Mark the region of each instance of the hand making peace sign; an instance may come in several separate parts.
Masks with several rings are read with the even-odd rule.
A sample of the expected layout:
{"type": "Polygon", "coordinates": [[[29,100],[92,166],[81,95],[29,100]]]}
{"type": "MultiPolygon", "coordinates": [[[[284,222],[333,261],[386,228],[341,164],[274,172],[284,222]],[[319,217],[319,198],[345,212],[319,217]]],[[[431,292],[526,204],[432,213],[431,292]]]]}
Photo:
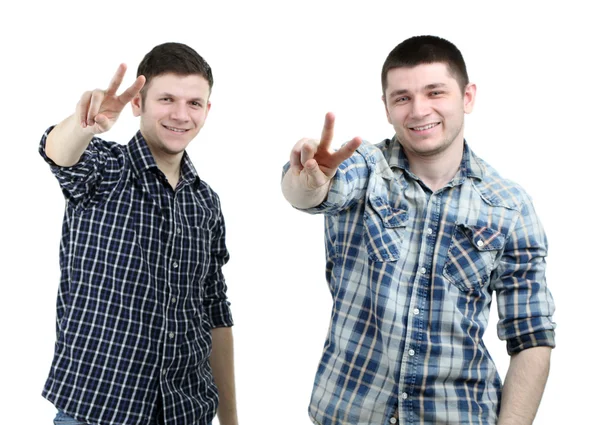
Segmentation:
{"type": "Polygon", "coordinates": [[[290,170],[298,180],[296,187],[302,187],[306,190],[314,190],[319,188],[326,184],[333,178],[339,165],[351,156],[361,143],[361,139],[356,137],[336,151],[331,151],[330,147],[333,137],[334,122],[335,118],[332,112],[326,114],[325,120],[320,141],[305,138],[298,141],[292,150],[290,158],[291,169],[290,170]]]}
{"type": "Polygon", "coordinates": [[[96,134],[102,133],[107,131],[113,126],[123,109],[140,91],[145,83],[145,77],[141,76],[137,77],[133,84],[121,94],[117,96],[117,91],[123,80],[126,70],[126,64],[121,64],[110,82],[109,87],[105,90],[98,89],[84,93],[77,105],[76,114],[81,124],[82,128],[91,130],[91,133],[96,134]]]}

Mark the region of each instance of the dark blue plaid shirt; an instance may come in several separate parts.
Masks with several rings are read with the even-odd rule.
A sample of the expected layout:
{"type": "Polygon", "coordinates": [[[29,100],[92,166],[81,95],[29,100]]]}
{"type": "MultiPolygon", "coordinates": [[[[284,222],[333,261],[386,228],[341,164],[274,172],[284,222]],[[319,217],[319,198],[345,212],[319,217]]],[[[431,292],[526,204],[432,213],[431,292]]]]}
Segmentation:
{"type": "Polygon", "coordinates": [[[45,144],[50,128],[42,138],[40,150],[60,184],[67,202],[60,251],[61,280],[57,300],[57,338],[53,363],[42,395],[57,407],[79,420],[106,425],[147,424],[154,422],[160,396],[166,425],[209,424],[215,415],[218,399],[209,364],[212,327],[233,326],[222,269],[229,257],[225,244],[225,228],[218,197],[198,176],[187,154],[182,159],[180,181],[174,191],[156,164],[140,131],[126,146],[94,138],[78,163],[71,167],[57,167],[45,154],[45,144]]]}

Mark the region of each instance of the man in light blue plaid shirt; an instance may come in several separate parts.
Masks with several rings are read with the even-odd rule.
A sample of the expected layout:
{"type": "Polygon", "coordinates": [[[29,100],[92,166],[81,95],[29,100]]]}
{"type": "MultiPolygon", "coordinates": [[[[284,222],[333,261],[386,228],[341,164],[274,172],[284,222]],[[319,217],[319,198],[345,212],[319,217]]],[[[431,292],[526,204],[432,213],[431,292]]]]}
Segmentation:
{"type": "Polygon", "coordinates": [[[322,425],[343,424],[478,424],[519,425],[533,422],[546,382],[554,339],[553,300],[545,281],[546,237],[529,197],[520,186],[501,177],[494,169],[471,151],[464,139],[464,114],[472,111],[477,87],[469,81],[462,54],[451,42],[434,36],[420,36],[407,39],[391,51],[382,68],[383,99],[388,120],[395,130],[395,136],[374,146],[356,137],[334,153],[330,150],[334,121],[333,114],[327,114],[321,140],[301,139],[294,147],[281,184],[285,198],[296,208],[325,215],[326,273],[334,304],[328,335],[316,377],[309,410],[313,423],[322,425]],[[482,340],[488,321],[493,291],[498,300],[498,336],[506,341],[511,360],[504,384],[482,340]]]}

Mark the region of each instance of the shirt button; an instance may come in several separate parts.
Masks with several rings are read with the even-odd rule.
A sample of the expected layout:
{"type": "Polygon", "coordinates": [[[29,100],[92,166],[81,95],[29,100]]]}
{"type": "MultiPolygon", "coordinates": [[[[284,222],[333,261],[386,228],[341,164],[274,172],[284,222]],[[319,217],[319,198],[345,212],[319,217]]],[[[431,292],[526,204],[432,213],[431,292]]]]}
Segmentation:
{"type": "Polygon", "coordinates": [[[178,268],[178,263],[177,262],[173,262],[172,264],[173,268],[178,268]]]}
{"type": "Polygon", "coordinates": [[[477,246],[480,247],[481,247],[485,244],[484,243],[482,240],[478,240],[477,242],[477,246]]]}
{"type": "Polygon", "coordinates": [[[408,352],[409,356],[413,356],[415,355],[415,351],[412,349],[411,348],[408,352]]]}
{"type": "Polygon", "coordinates": [[[408,398],[408,394],[405,392],[401,394],[402,399],[406,400],[408,398]]]}
{"type": "Polygon", "coordinates": [[[428,228],[426,231],[427,235],[431,235],[433,233],[433,229],[432,228],[428,228]]]}
{"type": "Polygon", "coordinates": [[[175,335],[173,334],[175,333],[171,332],[169,334],[169,338],[173,339],[175,335]]]}
{"type": "Polygon", "coordinates": [[[176,231],[177,234],[181,234],[182,231],[181,228],[177,228],[176,231]]]}
{"type": "Polygon", "coordinates": [[[424,274],[426,273],[426,269],[425,267],[421,267],[419,270],[419,273],[424,274]]]}
{"type": "Polygon", "coordinates": [[[418,315],[420,314],[420,310],[417,308],[416,307],[413,311],[414,315],[418,315]]]}
{"type": "Polygon", "coordinates": [[[167,370],[166,369],[162,371],[162,374],[165,375],[167,374],[167,370]]]}
{"type": "Polygon", "coordinates": [[[174,305],[175,304],[177,300],[176,297],[172,297],[171,301],[174,305]]]}
{"type": "Polygon", "coordinates": [[[397,419],[395,417],[391,417],[393,418],[390,418],[389,422],[391,423],[389,424],[395,424],[397,423],[397,419]]]}

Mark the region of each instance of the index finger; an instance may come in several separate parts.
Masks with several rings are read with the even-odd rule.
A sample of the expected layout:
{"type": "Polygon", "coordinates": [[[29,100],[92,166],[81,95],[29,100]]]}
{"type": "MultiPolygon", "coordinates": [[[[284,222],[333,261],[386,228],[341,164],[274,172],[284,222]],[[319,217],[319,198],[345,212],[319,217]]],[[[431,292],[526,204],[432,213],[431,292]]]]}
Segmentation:
{"type": "Polygon", "coordinates": [[[324,124],[321,136],[321,140],[319,146],[319,148],[327,149],[328,150],[331,144],[333,137],[333,133],[335,117],[333,113],[329,112],[326,115],[324,124]]]}
{"type": "Polygon", "coordinates": [[[118,66],[117,71],[111,80],[108,87],[106,91],[106,96],[114,96],[123,80],[126,70],[126,65],[123,63],[118,66]]]}

